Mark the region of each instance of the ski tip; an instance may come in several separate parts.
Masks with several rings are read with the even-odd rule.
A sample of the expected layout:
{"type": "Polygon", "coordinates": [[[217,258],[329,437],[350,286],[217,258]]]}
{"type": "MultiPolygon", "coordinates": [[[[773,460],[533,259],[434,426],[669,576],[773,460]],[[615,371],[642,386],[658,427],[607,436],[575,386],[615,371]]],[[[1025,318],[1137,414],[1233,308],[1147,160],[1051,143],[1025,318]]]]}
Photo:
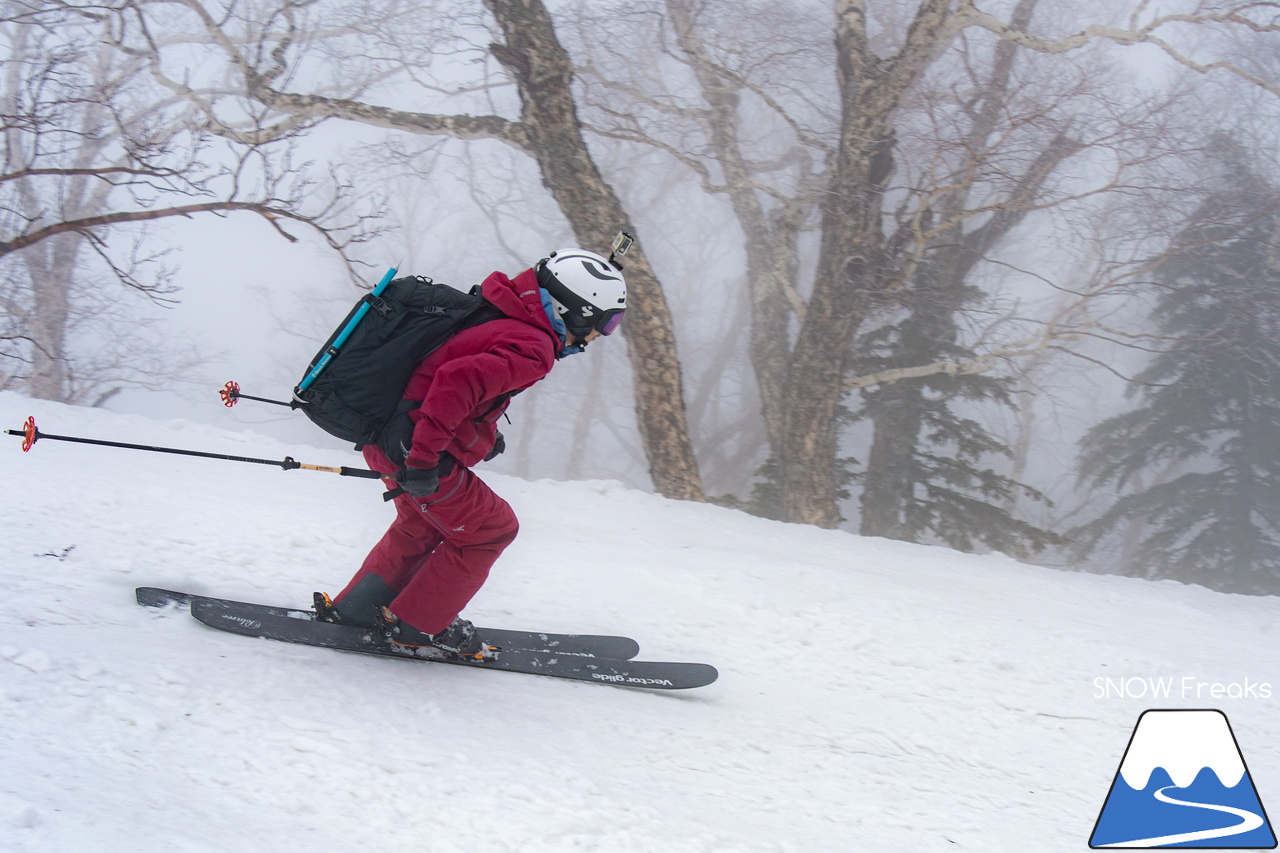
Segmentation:
{"type": "Polygon", "coordinates": [[[692,687],[703,687],[711,684],[718,680],[719,674],[717,668],[709,664],[691,664],[697,668],[696,673],[700,679],[698,683],[689,685],[692,687]]]}
{"type": "Polygon", "coordinates": [[[625,687],[664,690],[680,690],[704,687],[714,683],[718,678],[718,670],[710,664],[691,662],[639,662],[632,662],[643,669],[636,671],[628,671],[625,665],[618,667],[621,671],[615,674],[600,673],[593,675],[593,680],[625,687]]]}

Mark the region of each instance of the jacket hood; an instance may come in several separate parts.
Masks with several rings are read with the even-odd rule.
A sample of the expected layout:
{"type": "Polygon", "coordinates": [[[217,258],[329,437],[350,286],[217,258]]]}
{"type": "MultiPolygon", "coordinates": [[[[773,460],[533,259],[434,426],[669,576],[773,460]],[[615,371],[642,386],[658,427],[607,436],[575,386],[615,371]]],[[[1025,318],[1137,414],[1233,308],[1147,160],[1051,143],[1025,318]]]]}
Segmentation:
{"type": "Polygon", "coordinates": [[[509,317],[531,324],[544,331],[554,340],[557,353],[562,348],[563,342],[553,329],[543,306],[535,271],[528,269],[511,278],[500,272],[491,273],[481,284],[481,295],[509,317]]]}

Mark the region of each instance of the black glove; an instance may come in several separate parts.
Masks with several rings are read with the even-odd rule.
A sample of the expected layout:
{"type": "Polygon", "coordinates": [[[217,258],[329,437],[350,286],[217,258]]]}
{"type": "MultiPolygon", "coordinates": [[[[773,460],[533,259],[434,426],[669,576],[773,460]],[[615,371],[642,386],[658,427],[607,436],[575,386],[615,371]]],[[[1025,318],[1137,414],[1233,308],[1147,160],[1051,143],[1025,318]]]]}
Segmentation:
{"type": "Polygon", "coordinates": [[[439,476],[437,468],[425,469],[410,467],[405,467],[398,470],[394,476],[394,480],[404,492],[415,497],[427,497],[439,490],[439,476]]]}
{"type": "Polygon", "coordinates": [[[505,444],[505,440],[501,432],[497,432],[495,442],[491,450],[482,460],[486,462],[492,461],[496,457],[504,452],[506,448],[505,444]]]}

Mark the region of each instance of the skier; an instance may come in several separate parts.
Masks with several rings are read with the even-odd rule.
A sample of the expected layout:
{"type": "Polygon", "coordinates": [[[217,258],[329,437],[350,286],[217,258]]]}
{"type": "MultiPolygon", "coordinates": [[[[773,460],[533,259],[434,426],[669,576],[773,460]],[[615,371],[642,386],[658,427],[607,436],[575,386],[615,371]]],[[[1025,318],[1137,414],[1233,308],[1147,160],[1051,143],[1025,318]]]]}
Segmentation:
{"type": "Polygon", "coordinates": [[[558,359],[580,352],[592,341],[617,329],[626,307],[625,283],[618,261],[578,248],[556,251],[513,278],[495,271],[481,284],[481,293],[503,316],[458,332],[418,364],[405,389],[403,411],[377,443],[363,447],[368,466],[384,474],[390,488],[404,490],[394,499],[397,517],[346,586],[334,599],[317,592],[316,607],[320,620],[378,628],[392,644],[408,649],[429,647],[458,655],[477,655],[483,645],[472,624],[458,615],[484,583],[494,562],[517,535],[518,522],[510,506],[469,469],[479,462],[491,460],[506,448],[496,424],[513,396],[545,377],[558,359]]]}

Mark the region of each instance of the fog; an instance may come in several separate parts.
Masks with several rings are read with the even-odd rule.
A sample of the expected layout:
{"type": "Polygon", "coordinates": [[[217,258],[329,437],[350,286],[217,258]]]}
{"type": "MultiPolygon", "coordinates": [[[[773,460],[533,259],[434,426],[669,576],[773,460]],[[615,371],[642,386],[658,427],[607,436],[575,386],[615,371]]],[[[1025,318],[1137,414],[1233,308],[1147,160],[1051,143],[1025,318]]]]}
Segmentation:
{"type": "MultiPolygon", "coordinates": [[[[1135,411],[1161,412],[1157,392],[1190,373],[1136,381],[1159,357],[1203,354],[1215,338],[1176,311],[1180,287],[1216,294],[1260,342],[1276,340],[1276,279],[1242,266],[1247,298],[1205,281],[1255,247],[1274,248],[1276,25],[1259,10],[1217,1],[1164,10],[1028,0],[984,6],[894,0],[869,4],[866,21],[823,3],[549,3],[546,22],[495,4],[416,1],[364,8],[260,2],[198,20],[188,9],[128,4],[89,19],[65,10],[8,8],[3,283],[0,388],[136,414],[236,427],[284,440],[341,447],[298,413],[250,401],[226,409],[216,393],[230,379],[250,394],[286,401],[314,352],[359,295],[390,267],[467,289],[496,269],[514,275],[554,251],[628,228],[639,241],[624,332],[558,364],[547,380],[515,400],[503,429],[509,450],[486,469],[530,479],[605,479],[674,496],[704,496],[771,517],[977,551],[1004,551],[1047,566],[1170,577],[1242,592],[1280,592],[1280,483],[1267,459],[1249,493],[1248,556],[1196,550],[1213,522],[1170,521],[1186,495],[1130,512],[1125,502],[1186,475],[1236,471],[1227,451],[1258,426],[1222,420],[1149,459],[1111,432],[1114,477],[1081,468],[1082,439],[1102,449],[1100,425],[1135,411]],[[19,246],[43,227],[131,210],[150,214],[73,227],[19,246]],[[697,476],[654,450],[687,439],[697,476]],[[679,365],[681,388],[664,387],[660,357],[679,365]],[[155,212],[199,201],[223,208],[160,216],[155,212]],[[160,282],[174,289],[159,301],[138,291],[160,282]],[[675,344],[653,343],[654,328],[671,329],[675,344]]],[[[1270,377],[1270,354],[1241,340],[1240,373],[1270,377]]],[[[1269,407],[1276,389],[1264,378],[1244,399],[1269,407]]]]}

